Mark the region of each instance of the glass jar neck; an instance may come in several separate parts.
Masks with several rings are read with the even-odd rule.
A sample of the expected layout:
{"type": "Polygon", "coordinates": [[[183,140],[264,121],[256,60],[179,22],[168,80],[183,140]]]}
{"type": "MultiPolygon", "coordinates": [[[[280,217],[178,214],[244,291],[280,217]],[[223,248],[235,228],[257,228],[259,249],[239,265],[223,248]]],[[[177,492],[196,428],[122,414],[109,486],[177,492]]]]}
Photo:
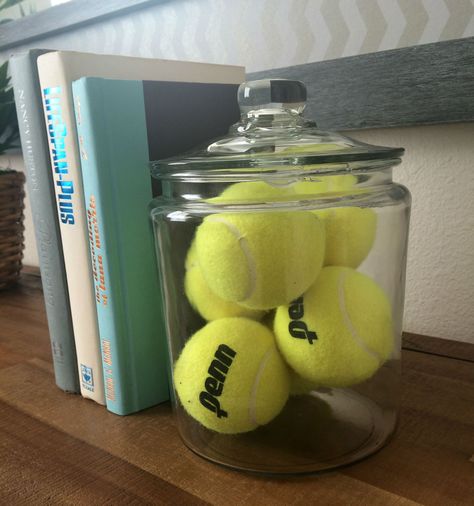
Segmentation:
{"type": "Polygon", "coordinates": [[[250,134],[257,131],[266,132],[266,135],[271,136],[272,134],[279,135],[281,129],[285,129],[290,132],[295,129],[310,128],[316,128],[316,123],[301,116],[305,106],[304,102],[297,104],[268,104],[257,109],[247,110],[243,110],[240,122],[233,126],[229,132],[232,134],[250,134]]]}
{"type": "Polygon", "coordinates": [[[392,185],[392,168],[388,167],[380,170],[337,172],[305,177],[285,178],[278,178],[264,177],[251,180],[244,177],[239,181],[215,180],[211,182],[206,179],[195,178],[187,180],[164,180],[162,186],[162,195],[160,199],[172,205],[188,204],[192,206],[205,204],[220,205],[250,205],[254,203],[274,203],[283,202],[288,205],[301,203],[301,201],[320,201],[324,203],[350,200],[354,202],[364,200],[381,191],[386,192],[387,185],[392,185]],[[245,184],[245,191],[236,199],[228,196],[223,200],[222,195],[229,187],[241,183],[245,184]]]}

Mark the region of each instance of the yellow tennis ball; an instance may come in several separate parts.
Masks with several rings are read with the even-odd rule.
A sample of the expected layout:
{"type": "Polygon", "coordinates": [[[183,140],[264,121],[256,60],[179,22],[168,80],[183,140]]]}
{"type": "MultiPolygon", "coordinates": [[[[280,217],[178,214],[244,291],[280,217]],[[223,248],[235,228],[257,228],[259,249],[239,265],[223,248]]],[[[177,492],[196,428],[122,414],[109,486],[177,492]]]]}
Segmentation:
{"type": "Polygon", "coordinates": [[[354,187],[357,181],[357,179],[354,175],[350,174],[337,174],[330,176],[332,175],[327,176],[326,180],[328,185],[328,191],[335,192],[342,192],[347,191],[354,187]]]}
{"type": "Polygon", "coordinates": [[[303,195],[309,197],[316,196],[322,193],[328,193],[328,182],[322,177],[320,178],[311,178],[311,180],[304,180],[296,182],[293,186],[295,192],[301,199],[303,195]]]}
{"type": "Polygon", "coordinates": [[[242,182],[233,184],[229,186],[218,196],[207,200],[207,202],[222,204],[228,202],[240,202],[251,201],[270,202],[282,200],[287,200],[289,196],[295,195],[295,189],[291,186],[280,186],[262,181],[251,181],[247,182],[242,182]]]}
{"type": "Polygon", "coordinates": [[[274,310],[267,312],[261,320],[261,323],[264,325],[273,332],[274,311],[274,310]]]}
{"type": "Polygon", "coordinates": [[[347,193],[356,183],[356,177],[351,174],[327,175],[322,174],[318,176],[313,175],[310,179],[304,179],[295,183],[293,186],[295,193],[300,196],[306,195],[310,199],[312,195],[316,196],[322,193],[347,193]]]}
{"type": "MultiPolygon", "coordinates": [[[[304,378],[291,369],[290,370],[290,396],[305,395],[309,393],[313,390],[318,389],[320,385],[313,382],[304,378]]],[[[265,315],[261,322],[263,324],[273,332],[274,320],[275,316],[273,311],[265,315]]]]}
{"type": "MultiPolygon", "coordinates": [[[[358,267],[367,256],[371,249],[375,239],[377,219],[377,215],[372,209],[355,207],[343,207],[341,208],[333,208],[314,212],[325,223],[326,237],[326,248],[324,265],[358,267]]],[[[318,181],[304,181],[296,183],[294,186],[296,194],[312,196],[321,193],[335,193],[340,192],[345,193],[350,191],[357,181],[355,176],[351,174],[343,174],[331,176],[324,176],[318,181]]]]}
{"type": "Polygon", "coordinates": [[[331,208],[314,212],[325,223],[326,237],[326,247],[324,265],[341,266],[345,266],[357,268],[367,256],[373,245],[376,233],[377,215],[372,209],[355,207],[343,207],[339,208],[331,208]]]}
{"type": "Polygon", "coordinates": [[[181,404],[188,414],[207,428],[221,433],[232,434],[247,432],[266,424],[279,414],[288,399],[290,386],[290,380],[288,368],[279,353],[272,332],[262,324],[246,318],[225,318],[211,322],[194,334],[186,344],[174,367],[174,385],[181,404]]]}
{"type": "Polygon", "coordinates": [[[290,395],[294,396],[297,395],[305,395],[319,387],[319,385],[314,382],[307,379],[301,376],[295,372],[291,370],[290,375],[291,382],[290,385],[290,395]]]}
{"type": "Polygon", "coordinates": [[[291,145],[281,148],[277,148],[277,152],[281,152],[287,154],[295,154],[308,155],[320,153],[324,152],[339,151],[345,151],[350,146],[341,142],[330,142],[328,143],[299,144],[291,145]]]}
{"type": "Polygon", "coordinates": [[[213,214],[205,218],[196,233],[196,245],[199,263],[205,279],[212,291],[225,300],[236,302],[252,309],[270,309],[289,302],[303,293],[313,284],[321,268],[325,250],[325,236],[324,227],[318,218],[311,212],[296,211],[292,212],[278,212],[213,214]]]}
{"type": "Polygon", "coordinates": [[[371,377],[389,357],[393,350],[394,340],[390,304],[383,290],[369,277],[350,268],[344,267],[324,267],[315,284],[301,297],[288,306],[279,307],[276,312],[274,327],[278,347],[291,368],[304,378],[324,387],[344,387],[359,383],[371,377]]]}
{"type": "Polygon", "coordinates": [[[236,316],[246,317],[258,320],[264,315],[264,311],[253,310],[245,307],[233,302],[226,301],[217,296],[208,286],[203,276],[197,260],[195,243],[193,242],[188,252],[185,265],[186,269],[184,284],[186,296],[194,309],[207,321],[215,320],[220,318],[236,316]]]}

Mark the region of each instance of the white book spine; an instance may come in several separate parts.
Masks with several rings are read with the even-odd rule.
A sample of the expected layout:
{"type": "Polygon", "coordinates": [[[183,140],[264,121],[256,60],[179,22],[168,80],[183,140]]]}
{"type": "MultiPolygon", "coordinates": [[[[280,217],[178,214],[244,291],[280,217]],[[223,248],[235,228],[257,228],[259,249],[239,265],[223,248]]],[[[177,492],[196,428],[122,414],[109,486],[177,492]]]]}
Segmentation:
{"type": "Polygon", "coordinates": [[[90,255],[86,212],[84,202],[79,149],[77,142],[71,83],[66,65],[59,53],[49,53],[47,58],[38,60],[38,68],[51,157],[51,164],[56,195],[61,235],[78,364],[81,394],[101,404],[105,404],[101,354],[90,255]]]}

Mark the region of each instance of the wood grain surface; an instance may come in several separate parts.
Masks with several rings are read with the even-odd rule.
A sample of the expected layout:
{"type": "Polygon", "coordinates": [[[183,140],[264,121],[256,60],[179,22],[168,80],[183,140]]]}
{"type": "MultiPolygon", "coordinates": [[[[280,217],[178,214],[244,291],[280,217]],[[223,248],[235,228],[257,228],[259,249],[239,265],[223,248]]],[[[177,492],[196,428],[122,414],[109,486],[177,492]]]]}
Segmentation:
{"type": "Polygon", "coordinates": [[[0,504],[12,505],[21,504],[147,504],[286,505],[291,504],[346,505],[472,505],[474,497],[474,346],[411,335],[406,336],[407,349],[403,353],[403,387],[401,420],[398,430],[389,445],[366,460],[330,473],[287,479],[262,477],[228,470],[207,462],[186,449],[179,437],[167,403],[131,416],[119,418],[93,402],[60,391],[54,384],[40,278],[31,274],[25,274],[19,287],[0,294],[0,504]]]}
{"type": "Polygon", "coordinates": [[[302,80],[307,85],[308,93],[307,117],[314,119],[321,129],[342,130],[474,121],[474,37],[460,39],[445,41],[336,59],[250,73],[247,79],[282,78],[302,80]]]}

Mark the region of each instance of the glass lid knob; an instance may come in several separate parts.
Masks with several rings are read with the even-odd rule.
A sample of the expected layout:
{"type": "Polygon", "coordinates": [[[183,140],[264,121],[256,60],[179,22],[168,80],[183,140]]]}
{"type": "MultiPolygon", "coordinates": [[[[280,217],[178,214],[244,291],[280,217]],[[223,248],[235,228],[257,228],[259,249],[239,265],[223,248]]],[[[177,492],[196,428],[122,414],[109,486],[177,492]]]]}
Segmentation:
{"type": "Polygon", "coordinates": [[[264,109],[272,109],[277,108],[299,110],[304,108],[307,96],[306,88],[303,82],[295,80],[279,79],[265,79],[245,82],[240,85],[238,91],[238,102],[242,113],[247,113],[253,110],[264,109]]]}

